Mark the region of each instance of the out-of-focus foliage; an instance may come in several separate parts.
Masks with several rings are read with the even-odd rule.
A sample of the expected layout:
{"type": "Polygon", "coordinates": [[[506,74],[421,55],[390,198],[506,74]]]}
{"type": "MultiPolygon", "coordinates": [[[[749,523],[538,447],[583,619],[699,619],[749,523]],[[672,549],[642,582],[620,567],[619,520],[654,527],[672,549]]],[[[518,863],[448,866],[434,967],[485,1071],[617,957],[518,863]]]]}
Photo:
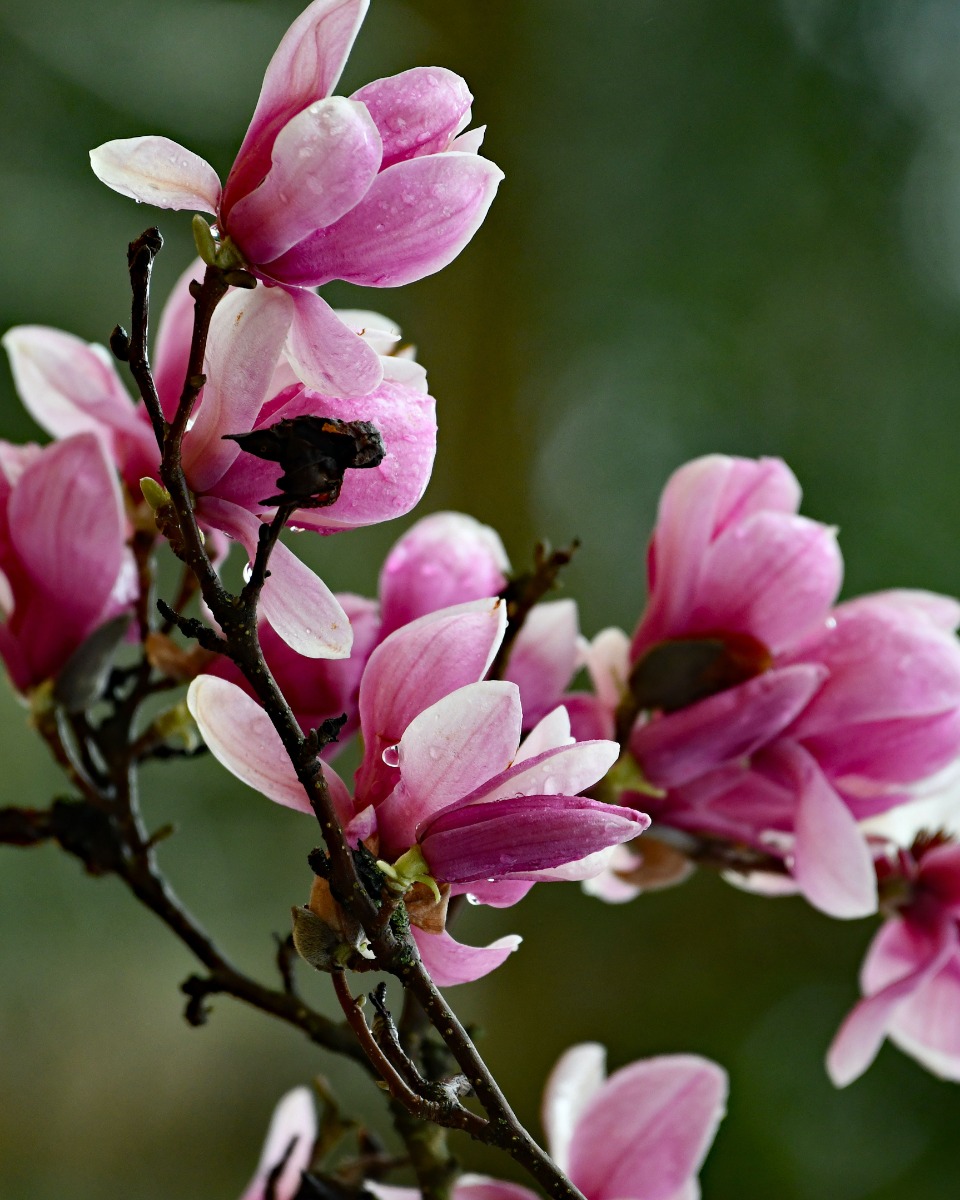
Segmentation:
{"type": "MultiPolygon", "coordinates": [[[[458,506],[498,526],[518,567],[539,535],[585,542],[567,581],[590,634],[608,622],[630,626],[642,600],[642,551],[659,489],[675,465],[706,450],[783,455],[805,483],[808,514],[840,525],[850,593],[900,584],[960,592],[955,434],[960,376],[960,3],[918,0],[375,0],[341,90],[416,64],[437,62],[464,73],[477,96],[475,120],[490,124],[486,151],[508,174],[487,224],[457,264],[400,293],[329,289],[334,301],[385,309],[418,344],[441,405],[437,473],[419,513],[458,506]]],[[[794,901],[762,902],[701,876],[681,888],[611,910],[567,887],[542,887],[510,913],[467,913],[463,936],[521,931],[526,944],[498,974],[453,996],[461,1013],[490,1031],[482,1045],[522,1115],[532,1121],[547,1069],[570,1042],[596,1037],[610,1044],[612,1066],[651,1053],[686,1050],[708,1054],[731,1069],[731,1107],[703,1176],[704,1196],[796,1200],[945,1200],[956,1195],[960,1094],[887,1047],[865,1079],[843,1094],[830,1089],[820,1059],[855,990],[855,972],[873,926],[831,922],[794,901]]],[[[325,1071],[350,1107],[382,1124],[380,1104],[356,1072],[225,999],[202,1031],[182,1024],[177,985],[193,968],[185,953],[111,881],[90,881],[63,854],[0,849],[0,1195],[18,1200],[235,1197],[253,1166],[269,1110],[283,1089],[325,1071]]],[[[156,273],[159,296],[191,254],[188,217],[139,209],[100,186],[88,169],[86,151],[107,138],[162,132],[228,168],[256,98],[265,61],[299,7],[297,0],[6,0],[0,12],[1,182],[4,198],[0,325],[43,321],[101,341],[126,311],[125,242],[155,221],[168,239],[156,273]]],[[[270,972],[270,930],[284,931],[290,904],[306,899],[310,823],[245,793],[213,763],[148,768],[143,782],[151,822],[180,826],[161,854],[176,885],[244,966],[270,972]]],[[[64,788],[8,693],[0,706],[4,803],[42,803],[64,788]]],[[[399,530],[388,527],[302,546],[334,586],[373,593],[378,562],[399,530]]],[[[0,437],[36,437],[4,374],[0,437]]],[[[510,1168],[463,1145],[464,1158],[503,1173],[510,1168]]]]}

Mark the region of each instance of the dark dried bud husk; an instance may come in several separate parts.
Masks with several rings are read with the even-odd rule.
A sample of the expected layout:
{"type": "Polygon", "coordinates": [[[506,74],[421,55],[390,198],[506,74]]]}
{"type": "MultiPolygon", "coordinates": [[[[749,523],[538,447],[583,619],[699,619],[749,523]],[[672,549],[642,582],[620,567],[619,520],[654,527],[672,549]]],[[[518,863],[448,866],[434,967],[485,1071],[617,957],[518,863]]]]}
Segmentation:
{"type": "Polygon", "coordinates": [[[333,504],[339,496],[345,470],[375,467],[381,463],[386,453],[380,433],[371,423],[363,421],[346,422],[333,418],[306,415],[281,421],[270,427],[244,434],[223,436],[237,442],[243,450],[259,458],[278,462],[285,472],[276,482],[280,494],[260,500],[260,504],[273,505],[295,503],[297,507],[316,508],[333,504]]]}

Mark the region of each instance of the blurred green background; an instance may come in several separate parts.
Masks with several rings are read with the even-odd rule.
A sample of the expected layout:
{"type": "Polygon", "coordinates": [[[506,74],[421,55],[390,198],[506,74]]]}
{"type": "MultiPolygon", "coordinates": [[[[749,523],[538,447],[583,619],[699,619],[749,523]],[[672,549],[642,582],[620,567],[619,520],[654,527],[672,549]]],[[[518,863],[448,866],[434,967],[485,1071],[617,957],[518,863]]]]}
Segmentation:
{"type": "MultiPolygon", "coordinates": [[[[336,303],[383,308],[418,344],[441,410],[438,468],[419,514],[455,506],[497,526],[520,567],[538,536],[584,541],[567,581],[587,632],[634,622],[643,598],[643,550],[660,488],[674,467],[703,451],[783,455],[802,479],[807,514],[840,526],[849,593],[900,584],[960,592],[955,434],[960,370],[960,2],[936,0],[375,0],[339,91],[417,64],[440,63],[463,73],[476,94],[475,121],[490,124],[485,150],[508,174],[486,226],[451,269],[395,294],[330,288],[336,303]]],[[[873,926],[832,922],[793,901],[763,902],[700,876],[682,888],[609,909],[565,886],[543,887],[509,913],[471,911],[457,931],[467,941],[520,931],[526,944],[498,974],[451,994],[462,1016],[489,1030],[481,1045],[522,1116],[535,1124],[542,1082],[558,1054],[575,1040],[604,1040],[614,1067],[646,1054],[684,1050],[713,1055],[732,1073],[731,1109],[703,1175],[705,1196],[727,1200],[953,1200],[960,1182],[956,1153],[960,1094],[887,1047],[864,1080],[837,1094],[822,1073],[822,1053],[856,994],[856,972],[873,926]]],[[[380,1101],[355,1071],[225,998],[201,1031],[184,1025],[177,986],[193,963],[114,880],[90,881],[63,853],[0,848],[0,1196],[6,1199],[232,1200],[252,1171],[271,1107],[284,1089],[325,1072],[349,1108],[381,1124],[380,1101]]],[[[142,210],[101,187],[88,169],[86,150],[109,138],[162,132],[228,169],[254,105],[265,63],[299,6],[296,0],[4,0],[0,6],[1,182],[0,324],[48,322],[101,342],[127,310],[124,246],[148,223],[159,222],[168,241],[156,273],[159,298],[189,259],[189,216],[142,210]]],[[[144,782],[150,822],[179,825],[161,858],[183,896],[241,964],[269,975],[272,930],[285,931],[289,904],[305,900],[310,824],[247,793],[213,763],[149,768],[144,782]]],[[[63,787],[6,688],[0,698],[3,802],[40,805],[63,787]]],[[[382,555],[402,525],[300,546],[334,586],[373,594],[382,555]]],[[[36,437],[3,372],[0,437],[36,437]]],[[[464,1144],[467,1163],[509,1176],[511,1167],[464,1144]]],[[[304,985],[323,1004],[327,982],[317,975],[304,985]]]]}

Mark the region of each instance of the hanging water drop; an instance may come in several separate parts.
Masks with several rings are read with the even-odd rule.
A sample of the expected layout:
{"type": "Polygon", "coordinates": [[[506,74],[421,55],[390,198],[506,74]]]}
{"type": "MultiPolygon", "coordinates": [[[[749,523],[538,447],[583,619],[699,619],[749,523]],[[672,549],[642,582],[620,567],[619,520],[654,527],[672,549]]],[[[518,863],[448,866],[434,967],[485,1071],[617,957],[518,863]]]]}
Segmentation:
{"type": "Polygon", "coordinates": [[[396,768],[400,766],[400,759],[399,744],[395,744],[385,748],[382,752],[382,760],[387,767],[396,768]]]}

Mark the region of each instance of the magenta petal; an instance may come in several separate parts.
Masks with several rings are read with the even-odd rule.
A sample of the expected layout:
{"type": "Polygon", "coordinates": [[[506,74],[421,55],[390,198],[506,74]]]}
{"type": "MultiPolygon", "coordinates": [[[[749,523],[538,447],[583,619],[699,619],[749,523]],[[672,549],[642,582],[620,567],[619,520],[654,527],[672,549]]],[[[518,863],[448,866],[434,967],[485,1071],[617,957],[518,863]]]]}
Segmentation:
{"type": "Polygon", "coordinates": [[[205,492],[218,482],[241,451],[236,442],[223,439],[225,434],[247,433],[253,429],[293,317],[294,305],[283,289],[259,287],[253,291],[238,289],[227,296],[214,315],[207,344],[205,372],[209,381],[205,386],[195,423],[184,437],[183,448],[184,469],[191,487],[196,492],[205,492]]]}
{"type": "Polygon", "coordinates": [[[310,1089],[300,1086],[284,1095],[275,1107],[256,1173],[240,1200],[266,1200],[268,1192],[272,1200],[293,1200],[301,1186],[302,1174],[310,1166],[317,1134],[317,1124],[314,1104],[310,1089]],[[282,1162],[283,1166],[278,1175],[273,1174],[282,1162]]]}
{"type": "Polygon", "coordinates": [[[74,629],[89,631],[102,615],[116,583],[124,555],[125,521],[117,478],[97,436],[83,432],[46,448],[23,472],[9,500],[7,515],[11,542],[23,566],[47,599],[61,607],[60,621],[74,629]]]}
{"type": "Polygon", "coordinates": [[[437,67],[417,67],[394,76],[370,82],[350,97],[365,104],[378,129],[383,143],[383,170],[401,160],[446,150],[459,128],[464,114],[468,112],[473,98],[462,78],[449,70],[437,67]]]}
{"type": "Polygon", "coordinates": [[[220,200],[220,183],[215,171],[204,159],[167,138],[158,136],[144,136],[110,141],[89,152],[91,165],[96,176],[109,187],[125,196],[156,207],[178,210],[191,210],[215,214],[220,200]]]}
{"type": "Polygon", "coordinates": [[[812,664],[772,670],[678,711],[653,718],[647,724],[635,726],[630,739],[630,748],[648,779],[658,787],[679,787],[726,763],[750,754],[777,736],[802,710],[821,685],[826,673],[821,667],[812,664]]]}
{"type": "Polygon", "coordinates": [[[398,778],[396,768],[389,767],[382,761],[383,750],[397,744],[412,719],[446,694],[481,679],[486,674],[506,626],[506,605],[496,598],[476,601],[428,615],[394,632],[372,653],[361,682],[359,698],[361,728],[365,749],[364,758],[357,775],[357,793],[368,803],[377,803],[394,788],[398,778]]]}
{"type": "Polygon", "coordinates": [[[160,315],[154,355],[154,378],[162,409],[167,420],[173,420],[185,382],[189,358],[194,319],[195,302],[189,290],[190,284],[203,279],[205,268],[201,260],[197,259],[179,277],[172,290],[160,315]]]}
{"type": "Polygon", "coordinates": [[[239,198],[256,187],[268,172],[273,144],[283,126],[307,106],[329,95],[336,84],[368,6],[368,0],[314,0],[290,26],[267,67],[255,112],[224,190],[223,209],[226,215],[239,198]]]}
{"type": "Polygon", "coordinates": [[[364,396],[382,384],[384,371],[380,358],[371,346],[342,321],[324,300],[315,293],[296,287],[288,292],[294,303],[294,314],[286,351],[298,376],[310,389],[334,396],[364,396]]]}
{"type": "Polygon", "coordinates": [[[570,1146],[569,1177],[590,1200],[670,1200],[694,1178],[710,1146],[725,1110],[727,1074],[713,1062],[691,1055],[671,1055],[640,1061],[615,1072],[594,1095],[577,1123],[570,1146]]]}
{"type": "Polygon", "coordinates": [[[938,1077],[960,1082],[960,1023],[956,1020],[960,999],[960,954],[955,946],[949,957],[938,970],[930,974],[896,1012],[888,1028],[888,1036],[903,1051],[912,1056],[922,1065],[938,1077]]]}
{"type": "Polygon", "coordinates": [[[339,279],[366,286],[392,287],[414,282],[443,268],[458,255],[481,225],[503,175],[499,168],[484,158],[469,154],[442,153],[401,161],[379,174],[362,201],[334,225],[319,231],[263,269],[273,277],[288,283],[312,286],[339,279]]]}
{"type": "Polygon", "coordinates": [[[877,965],[888,975],[891,961],[900,973],[857,1004],[844,1021],[832,1043],[827,1056],[827,1069],[834,1086],[844,1087],[860,1076],[871,1064],[899,1008],[942,967],[956,947],[956,930],[951,923],[943,922],[937,927],[933,938],[916,938],[909,922],[899,918],[885,923],[872,944],[864,969],[864,985],[877,965]]]}
{"type": "Polygon", "coordinates": [[[453,512],[439,512],[423,518],[410,528],[391,550],[380,573],[379,590],[384,637],[423,615],[458,603],[497,595],[506,583],[505,573],[509,564],[503,544],[494,530],[469,516],[453,512]]]}
{"type": "Polygon", "coordinates": [[[479,881],[452,889],[454,894],[468,894],[474,901],[490,907],[501,908],[511,907],[523,899],[534,885],[534,881],[520,880],[500,880],[495,882],[479,881]]]}
{"type": "Polygon", "coordinates": [[[435,983],[441,987],[445,987],[477,980],[489,974],[499,966],[518,948],[522,939],[516,935],[507,935],[496,940],[486,947],[475,947],[457,943],[447,931],[437,934],[428,933],[414,926],[411,931],[424,965],[435,983]]]}
{"type": "MultiPolygon", "coordinates": [[[[339,602],[324,582],[282,543],[278,541],[270,557],[268,578],[261,592],[260,613],[290,647],[308,658],[347,658],[352,645],[352,630],[348,619],[339,602]]],[[[229,502],[209,497],[202,497],[197,510],[201,519],[243,544],[252,560],[256,553],[261,522],[250,513],[229,502]]]]}
{"type": "Polygon", "coordinates": [[[273,144],[270,169],[261,183],[231,206],[227,230],[250,263],[269,262],[318,229],[333,224],[361,200],[379,171],[382,147],[377,129],[364,105],[337,96],[313,102],[282,126],[273,144]]]}
{"type": "Polygon", "coordinates": [[[542,870],[576,861],[603,848],[633,839],[649,825],[649,818],[630,809],[603,804],[583,797],[557,796],[527,796],[506,798],[492,804],[451,805],[427,823],[418,838],[431,872],[440,881],[454,884],[505,877],[524,878],[542,870]]]}
{"type": "MultiPolygon", "coordinates": [[[[209,749],[221,764],[241,781],[278,804],[312,816],[313,809],[276,730],[263,708],[237,686],[223,679],[202,674],[191,683],[187,697],[188,706],[209,749]]],[[[333,769],[324,763],[324,774],[341,822],[346,824],[352,816],[352,801],[345,785],[333,769]]]]}
{"type": "Polygon", "coordinates": [[[846,804],[828,782],[814,759],[799,747],[786,744],[782,749],[795,775],[798,797],[794,826],[795,832],[792,873],[801,891],[811,904],[830,915],[842,919],[851,919],[870,915],[877,910],[877,882],[872,858],[864,835],[846,804]]]}

